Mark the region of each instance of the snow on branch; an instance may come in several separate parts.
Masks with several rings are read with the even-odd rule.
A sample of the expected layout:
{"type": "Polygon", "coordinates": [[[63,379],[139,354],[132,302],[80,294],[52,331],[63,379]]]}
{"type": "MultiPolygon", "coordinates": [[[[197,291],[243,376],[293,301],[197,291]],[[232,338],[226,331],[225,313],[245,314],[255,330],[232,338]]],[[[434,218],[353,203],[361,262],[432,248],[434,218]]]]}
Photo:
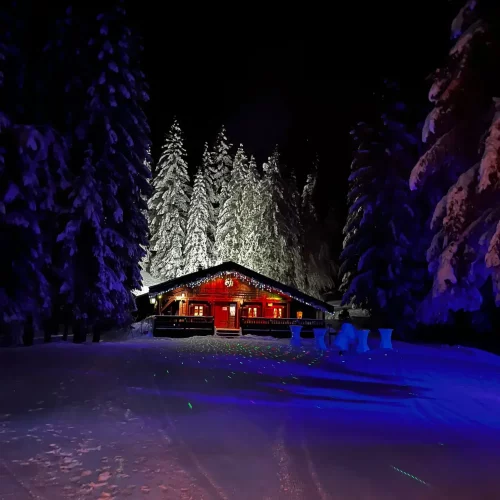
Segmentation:
{"type": "Polygon", "coordinates": [[[474,185],[475,187],[477,173],[479,169],[479,164],[476,164],[460,176],[455,184],[450,189],[446,197],[446,215],[443,220],[443,227],[447,235],[455,235],[461,232],[468,223],[470,216],[474,216],[473,203],[473,197],[475,193],[474,185]]]}
{"type": "Polygon", "coordinates": [[[486,212],[468,226],[466,230],[454,241],[449,244],[442,253],[439,259],[439,266],[436,275],[434,285],[434,293],[441,294],[448,290],[450,286],[458,282],[455,271],[455,268],[460,259],[458,255],[458,252],[467,241],[475,230],[479,228],[489,214],[489,212],[486,212]]]}
{"type": "Polygon", "coordinates": [[[500,98],[494,98],[495,112],[491,127],[490,127],[488,136],[485,141],[485,147],[479,170],[479,180],[478,191],[481,192],[491,188],[497,188],[500,178],[500,98]]]}
{"type": "Polygon", "coordinates": [[[432,176],[445,165],[447,160],[451,160],[453,156],[457,152],[457,148],[463,132],[463,124],[460,124],[455,127],[440,137],[427,152],[423,154],[413,169],[410,176],[410,189],[413,191],[421,188],[424,184],[428,177],[432,176]]]}
{"type": "Polygon", "coordinates": [[[468,0],[466,4],[462,8],[457,15],[453,20],[451,26],[451,33],[453,38],[457,38],[463,33],[466,28],[466,26],[470,19],[477,5],[477,0],[468,0]]]}
{"type": "Polygon", "coordinates": [[[486,30],[483,22],[480,18],[470,26],[460,37],[455,44],[451,49],[449,53],[450,56],[460,56],[464,51],[469,50],[470,47],[474,38],[485,33],[486,30]]]}

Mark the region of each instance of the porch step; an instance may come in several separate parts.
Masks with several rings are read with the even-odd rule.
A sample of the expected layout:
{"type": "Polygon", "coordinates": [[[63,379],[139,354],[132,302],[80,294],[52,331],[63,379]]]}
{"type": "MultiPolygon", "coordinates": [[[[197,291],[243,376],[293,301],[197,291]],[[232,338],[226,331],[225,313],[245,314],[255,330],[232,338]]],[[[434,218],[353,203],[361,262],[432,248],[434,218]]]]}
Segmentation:
{"type": "Polygon", "coordinates": [[[215,335],[220,337],[229,338],[233,338],[241,336],[241,330],[239,329],[219,328],[215,328],[215,335]]]}

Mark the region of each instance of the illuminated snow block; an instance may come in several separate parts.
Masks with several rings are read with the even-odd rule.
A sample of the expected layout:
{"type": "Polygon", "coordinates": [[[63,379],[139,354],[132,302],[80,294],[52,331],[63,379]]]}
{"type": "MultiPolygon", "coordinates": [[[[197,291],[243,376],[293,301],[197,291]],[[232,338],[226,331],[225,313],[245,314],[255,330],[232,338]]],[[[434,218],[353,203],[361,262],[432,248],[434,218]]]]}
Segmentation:
{"type": "Polygon", "coordinates": [[[314,332],[316,349],[321,350],[326,350],[327,348],[325,342],[325,337],[327,330],[327,328],[314,328],[313,330],[314,332]]]}
{"type": "Polygon", "coordinates": [[[290,345],[294,347],[300,347],[301,345],[301,338],[300,334],[302,329],[302,325],[290,325],[290,329],[292,334],[290,345]]]}
{"type": "Polygon", "coordinates": [[[351,341],[350,336],[348,333],[341,331],[336,335],[334,342],[334,345],[340,349],[338,350],[344,351],[348,351],[349,349],[349,345],[351,341]]]}
{"type": "Polygon", "coordinates": [[[357,338],[358,342],[357,347],[356,349],[358,353],[363,353],[369,350],[369,348],[367,342],[368,336],[370,332],[370,330],[357,330],[357,338]]]}
{"type": "Polygon", "coordinates": [[[393,329],[387,329],[379,328],[379,330],[381,337],[380,345],[379,347],[383,349],[392,349],[392,343],[391,338],[393,329]]]}

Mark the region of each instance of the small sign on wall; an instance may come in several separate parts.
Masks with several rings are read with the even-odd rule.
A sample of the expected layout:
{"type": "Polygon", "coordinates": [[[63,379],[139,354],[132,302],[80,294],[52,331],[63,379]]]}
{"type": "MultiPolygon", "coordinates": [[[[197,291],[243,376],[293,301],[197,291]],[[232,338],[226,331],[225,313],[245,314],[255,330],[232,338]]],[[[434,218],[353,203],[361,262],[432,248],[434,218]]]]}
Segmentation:
{"type": "Polygon", "coordinates": [[[222,309],[222,311],[227,311],[228,310],[227,306],[223,306],[222,309]]]}

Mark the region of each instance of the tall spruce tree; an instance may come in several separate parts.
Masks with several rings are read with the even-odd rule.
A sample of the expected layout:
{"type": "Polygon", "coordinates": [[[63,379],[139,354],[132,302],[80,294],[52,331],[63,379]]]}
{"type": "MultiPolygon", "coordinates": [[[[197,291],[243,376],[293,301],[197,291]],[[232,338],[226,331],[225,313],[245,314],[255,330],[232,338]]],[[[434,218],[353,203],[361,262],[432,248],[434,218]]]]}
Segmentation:
{"type": "Polygon", "coordinates": [[[420,318],[426,323],[451,321],[455,311],[480,311],[484,300],[492,300],[500,306],[500,256],[499,252],[500,190],[500,132],[500,72],[498,68],[500,53],[500,7],[495,2],[471,1],[467,1],[452,23],[452,37],[455,41],[446,64],[435,72],[429,98],[434,107],[427,117],[423,131],[423,141],[429,146],[412,171],[410,183],[412,189],[420,191],[429,198],[440,192],[442,197],[436,204],[431,226],[434,232],[434,238],[427,252],[427,258],[433,279],[432,290],[420,309],[420,318]]]}
{"type": "Polygon", "coordinates": [[[306,227],[311,224],[314,224],[318,220],[316,207],[315,205],[314,198],[316,190],[318,173],[318,162],[317,158],[313,165],[312,172],[308,173],[306,178],[301,197],[302,216],[303,222],[306,227]]]}
{"type": "Polygon", "coordinates": [[[247,165],[247,158],[241,144],[233,161],[230,179],[226,186],[227,192],[226,198],[220,208],[217,223],[215,245],[215,254],[217,258],[216,264],[228,261],[239,261],[242,243],[241,238],[242,234],[241,225],[242,204],[247,165]]]}
{"type": "Polygon", "coordinates": [[[208,196],[204,171],[200,167],[196,175],[188,213],[186,231],[185,254],[185,273],[191,273],[210,267],[208,233],[210,210],[210,202],[208,196]]]}
{"type": "Polygon", "coordinates": [[[317,212],[315,201],[318,175],[318,165],[319,161],[316,156],[312,170],[307,176],[302,192],[301,199],[301,211],[302,223],[304,230],[304,260],[305,290],[313,296],[320,297],[322,293],[333,287],[334,283],[335,267],[331,255],[331,249],[327,239],[335,232],[331,229],[333,217],[327,222],[319,219],[317,212]]]}
{"type": "Polygon", "coordinates": [[[215,235],[217,224],[217,206],[215,194],[215,177],[214,166],[212,162],[212,155],[209,150],[208,143],[205,143],[202,158],[202,170],[209,204],[209,208],[207,228],[207,238],[208,264],[209,266],[213,265],[215,261],[214,257],[215,245],[215,235]]]}
{"type": "Polygon", "coordinates": [[[357,147],[351,167],[349,199],[350,206],[348,219],[344,229],[345,236],[341,270],[342,276],[343,303],[368,309],[382,327],[387,325],[400,327],[412,312],[407,306],[411,303],[411,289],[405,269],[405,260],[410,259],[412,243],[410,234],[414,229],[413,224],[414,216],[406,180],[410,166],[394,155],[400,148],[382,122],[376,128],[360,122],[353,132],[357,147]]]}
{"type": "Polygon", "coordinates": [[[16,21],[22,18],[21,6],[14,3],[0,7],[0,91],[3,97],[0,112],[0,236],[10,243],[4,248],[0,266],[0,329],[11,329],[18,339],[21,326],[25,327],[24,342],[32,344],[34,328],[40,327],[43,320],[51,315],[54,293],[50,283],[53,246],[55,241],[54,224],[60,211],[57,197],[59,189],[65,189],[67,173],[64,143],[59,135],[48,125],[43,124],[36,109],[30,106],[30,99],[35,94],[34,81],[30,76],[35,73],[35,61],[27,57],[27,48],[23,45],[30,27],[16,21]]]}
{"type": "MultiPolygon", "coordinates": [[[[145,254],[141,262],[141,276],[149,267],[149,263],[151,255],[149,244],[149,240],[150,232],[149,234],[150,220],[150,216],[149,212],[147,208],[148,201],[148,196],[144,195],[144,200],[146,205],[146,209],[144,210],[144,214],[146,218],[148,227],[148,246],[144,248],[145,254]]],[[[146,167],[150,175],[149,181],[151,186],[152,180],[152,168],[151,145],[147,152],[147,156],[144,160],[144,164],[146,167]]],[[[152,188],[150,188],[150,189],[152,193],[152,188]]]]}
{"type": "Polygon", "coordinates": [[[263,166],[264,175],[260,184],[261,198],[261,212],[259,216],[260,225],[257,236],[256,245],[256,252],[254,252],[254,261],[257,271],[280,282],[291,285],[293,284],[293,266],[288,244],[289,228],[286,218],[286,189],[281,170],[279,151],[276,149],[263,166]]]}
{"type": "Polygon", "coordinates": [[[215,240],[217,235],[215,235],[220,211],[226,198],[227,187],[233,162],[230,152],[232,146],[228,141],[226,135],[225,127],[223,126],[218,134],[212,151],[210,152],[205,148],[203,160],[207,174],[207,187],[212,207],[211,211],[212,223],[210,224],[209,233],[210,244],[212,248],[212,264],[221,261],[216,254],[215,240]]]}
{"type": "Polygon", "coordinates": [[[286,237],[286,243],[289,249],[289,256],[291,268],[290,282],[296,288],[302,291],[306,290],[306,280],[304,260],[304,228],[302,224],[301,213],[301,197],[299,193],[295,172],[292,170],[289,177],[286,182],[285,187],[286,189],[284,199],[285,218],[288,227],[286,237]]]}
{"type": "Polygon", "coordinates": [[[221,207],[224,201],[225,201],[224,192],[230,178],[230,174],[233,164],[233,159],[230,153],[230,150],[232,146],[228,141],[225,128],[223,125],[218,135],[216,140],[212,154],[213,189],[214,198],[213,201],[216,207],[221,207]]]}
{"type": "Polygon", "coordinates": [[[242,265],[254,270],[258,271],[259,235],[262,227],[263,219],[263,213],[262,192],[260,188],[261,182],[255,158],[251,156],[247,168],[243,184],[243,189],[241,211],[241,241],[240,252],[238,258],[238,262],[242,265]]]}
{"type": "MultiPolygon", "coordinates": [[[[59,236],[64,264],[64,280],[61,291],[72,308],[73,317],[77,320],[77,331],[82,322],[92,323],[97,333],[105,323],[124,324],[129,318],[136,304],[130,290],[141,288],[140,263],[147,245],[147,223],[144,211],[146,207],[145,198],[150,192],[148,180],[150,174],[144,162],[150,145],[148,125],[141,106],[148,98],[143,74],[138,65],[142,46],[126,25],[126,13],[120,4],[108,11],[98,14],[94,22],[89,22],[85,13],[71,13],[67,21],[70,39],[82,37],[87,38],[81,46],[75,48],[73,65],[78,66],[78,77],[67,85],[71,107],[66,121],[71,145],[70,163],[72,178],[72,189],[70,194],[65,227],[59,236]]],[[[84,340],[78,333],[74,341],[84,340]]]]}
{"type": "Polygon", "coordinates": [[[184,269],[184,245],[186,238],[186,227],[191,190],[181,131],[178,122],[174,121],[167,136],[159,162],[156,169],[156,175],[152,183],[155,191],[149,201],[150,221],[151,219],[150,232],[151,236],[150,245],[151,256],[149,271],[153,277],[175,278],[181,275],[184,269]]]}

